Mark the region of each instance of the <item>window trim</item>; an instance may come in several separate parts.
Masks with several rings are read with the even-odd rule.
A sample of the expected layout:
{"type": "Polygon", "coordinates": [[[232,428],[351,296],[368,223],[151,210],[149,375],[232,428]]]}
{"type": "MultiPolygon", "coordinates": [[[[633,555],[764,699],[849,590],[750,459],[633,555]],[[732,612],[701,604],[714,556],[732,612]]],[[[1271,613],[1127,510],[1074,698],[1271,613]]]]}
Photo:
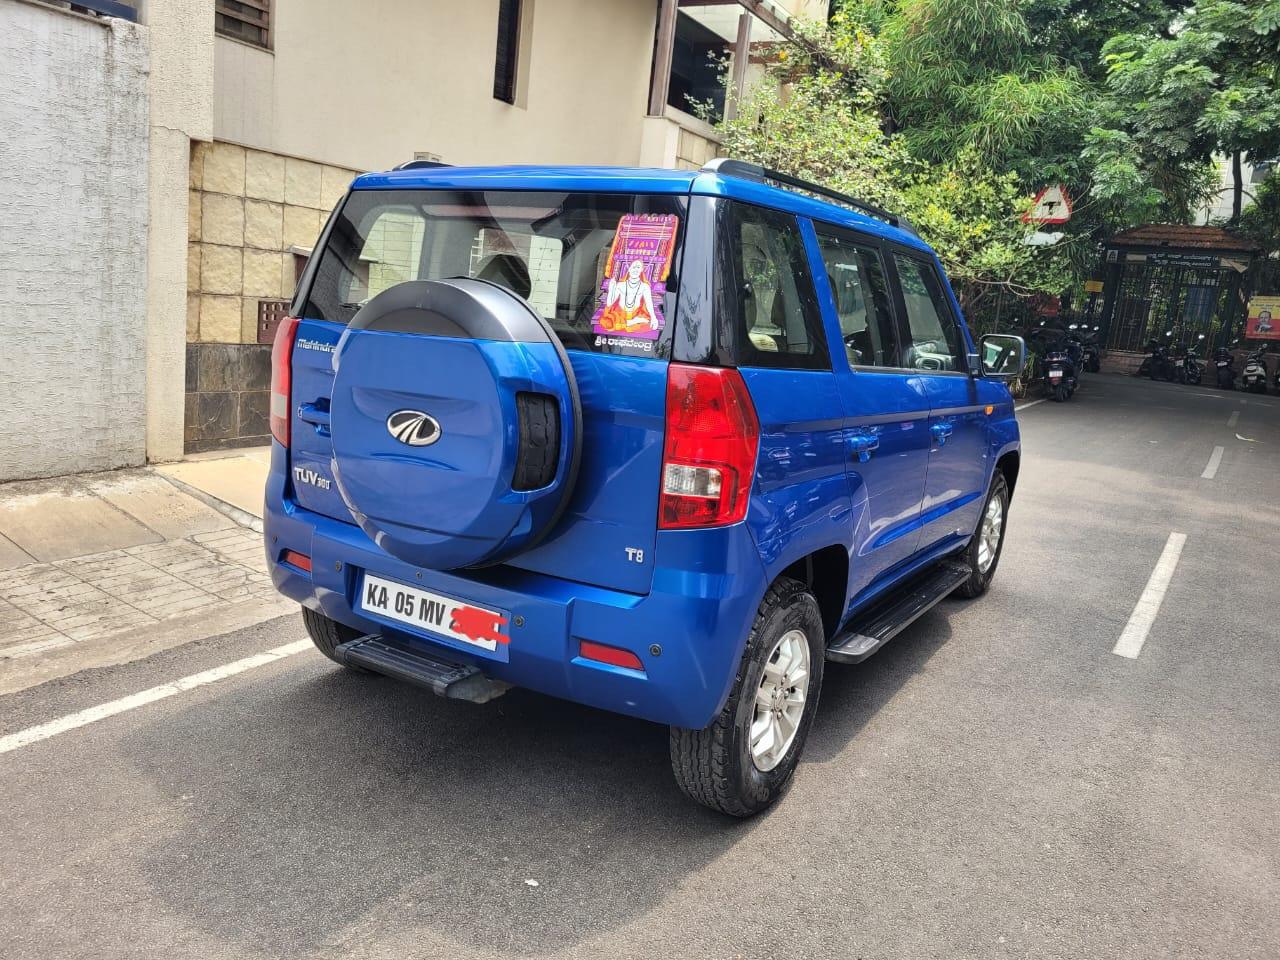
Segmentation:
{"type": "Polygon", "coordinates": [[[233,10],[226,6],[224,0],[215,0],[215,34],[234,41],[242,43],[257,49],[273,51],[274,45],[273,13],[271,0],[235,0],[241,5],[258,11],[261,15],[257,22],[242,12],[233,10]],[[218,27],[218,16],[223,16],[241,23],[264,30],[264,41],[260,43],[240,35],[225,32],[218,27]]]}
{"type": "Polygon", "coordinates": [[[934,257],[928,253],[899,243],[887,242],[884,245],[885,259],[892,271],[892,295],[898,317],[897,329],[901,344],[914,342],[911,338],[909,319],[900,275],[896,258],[901,256],[921,265],[930,272],[938,286],[946,313],[951,318],[960,336],[961,342],[960,362],[963,369],[949,370],[928,370],[912,367],[899,368],[918,375],[960,377],[975,377],[970,367],[970,356],[968,338],[965,325],[952,305],[945,279],[934,257]]]}

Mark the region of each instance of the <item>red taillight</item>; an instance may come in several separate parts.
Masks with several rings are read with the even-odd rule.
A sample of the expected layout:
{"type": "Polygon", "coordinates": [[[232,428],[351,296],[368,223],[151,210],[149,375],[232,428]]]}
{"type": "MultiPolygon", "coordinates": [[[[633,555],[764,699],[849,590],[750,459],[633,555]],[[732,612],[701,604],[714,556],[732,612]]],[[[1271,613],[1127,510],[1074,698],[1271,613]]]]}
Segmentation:
{"type": "Polygon", "coordinates": [[[310,557],[293,550],[284,550],[281,556],[281,561],[292,565],[308,573],[312,572],[312,562],[310,557]]]}
{"type": "Polygon", "coordinates": [[[759,424],[745,383],[738,370],[671,364],[668,371],[665,438],[659,527],[665,529],[715,526],[737,523],[745,517],[758,449],[759,424]]]}
{"type": "Polygon", "coordinates": [[[643,664],[635,654],[626,650],[585,640],[581,640],[580,645],[580,654],[583,658],[616,666],[643,671],[643,664]]]}
{"type": "Polygon", "coordinates": [[[278,442],[287,447],[290,440],[291,372],[291,359],[295,336],[299,320],[293,317],[285,317],[279,322],[273,342],[271,366],[271,388],[269,400],[269,422],[271,434],[278,442]]]}

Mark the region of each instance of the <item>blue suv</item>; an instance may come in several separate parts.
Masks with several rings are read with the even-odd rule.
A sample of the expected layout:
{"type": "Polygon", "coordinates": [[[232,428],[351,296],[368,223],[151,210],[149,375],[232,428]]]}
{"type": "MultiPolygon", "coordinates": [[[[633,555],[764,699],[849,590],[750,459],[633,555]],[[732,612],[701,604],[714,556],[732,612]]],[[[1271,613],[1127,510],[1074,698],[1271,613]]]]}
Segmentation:
{"type": "Polygon", "coordinates": [[[274,439],[265,510],[266,554],[276,588],[297,601],[316,647],[338,663],[416,683],[448,697],[483,702],[514,686],[669,725],[671,762],[680,787],[696,801],[735,817],[765,809],[790,781],[815,713],[826,661],[858,663],[948,594],[976,597],[987,588],[999,560],[1021,449],[1006,378],[1022,369],[1021,340],[994,334],[974,344],[937,258],[902,219],[854,199],[750,164],[722,159],[699,171],[555,167],[454,168],[422,162],[358,178],[328,221],[275,339],[269,421],[274,439]]]}

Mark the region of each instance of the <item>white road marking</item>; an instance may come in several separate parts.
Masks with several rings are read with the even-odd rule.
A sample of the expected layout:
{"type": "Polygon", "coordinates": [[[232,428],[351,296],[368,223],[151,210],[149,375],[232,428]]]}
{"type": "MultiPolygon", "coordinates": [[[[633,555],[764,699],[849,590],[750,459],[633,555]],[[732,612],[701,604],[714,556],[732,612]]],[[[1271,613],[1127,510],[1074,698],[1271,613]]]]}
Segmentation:
{"type": "Polygon", "coordinates": [[[1224,447],[1220,446],[1215,446],[1207,464],[1201,475],[1201,479],[1214,479],[1222,459],[1224,452],[1224,447]]]}
{"type": "Polygon", "coordinates": [[[1137,659],[1160,609],[1166,592],[1179,560],[1187,535],[1177,532],[1171,532],[1163,551],[1147,584],[1137,603],[1125,628],[1113,649],[1113,654],[1132,659],[1137,659]]]}
{"type": "Polygon", "coordinates": [[[80,727],[120,714],[201,686],[207,685],[282,659],[310,648],[312,644],[309,639],[294,642],[248,657],[68,715],[0,738],[0,755],[80,727]]]}
{"type": "Polygon", "coordinates": [[[1238,424],[1240,411],[1237,410],[1232,412],[1227,422],[1227,427],[1234,427],[1238,424]]]}
{"type": "Polygon", "coordinates": [[[1039,399],[1015,406],[1015,412],[1026,409],[1037,404],[1045,402],[1046,398],[1041,398],[1039,399]]]}

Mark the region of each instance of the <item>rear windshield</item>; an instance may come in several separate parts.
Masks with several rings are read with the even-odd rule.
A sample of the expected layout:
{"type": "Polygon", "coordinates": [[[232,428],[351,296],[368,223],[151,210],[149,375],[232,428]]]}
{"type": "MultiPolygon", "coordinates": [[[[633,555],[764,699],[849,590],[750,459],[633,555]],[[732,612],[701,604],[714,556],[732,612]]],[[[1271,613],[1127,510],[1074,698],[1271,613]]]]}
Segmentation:
{"type": "Polygon", "coordinates": [[[366,190],[352,192],[336,216],[304,306],[304,316],[346,324],[368,299],[406,280],[475,277],[498,283],[525,298],[554,327],[566,347],[641,356],[668,356],[678,283],[681,235],[687,209],[683,196],[502,191],[366,190]]]}

